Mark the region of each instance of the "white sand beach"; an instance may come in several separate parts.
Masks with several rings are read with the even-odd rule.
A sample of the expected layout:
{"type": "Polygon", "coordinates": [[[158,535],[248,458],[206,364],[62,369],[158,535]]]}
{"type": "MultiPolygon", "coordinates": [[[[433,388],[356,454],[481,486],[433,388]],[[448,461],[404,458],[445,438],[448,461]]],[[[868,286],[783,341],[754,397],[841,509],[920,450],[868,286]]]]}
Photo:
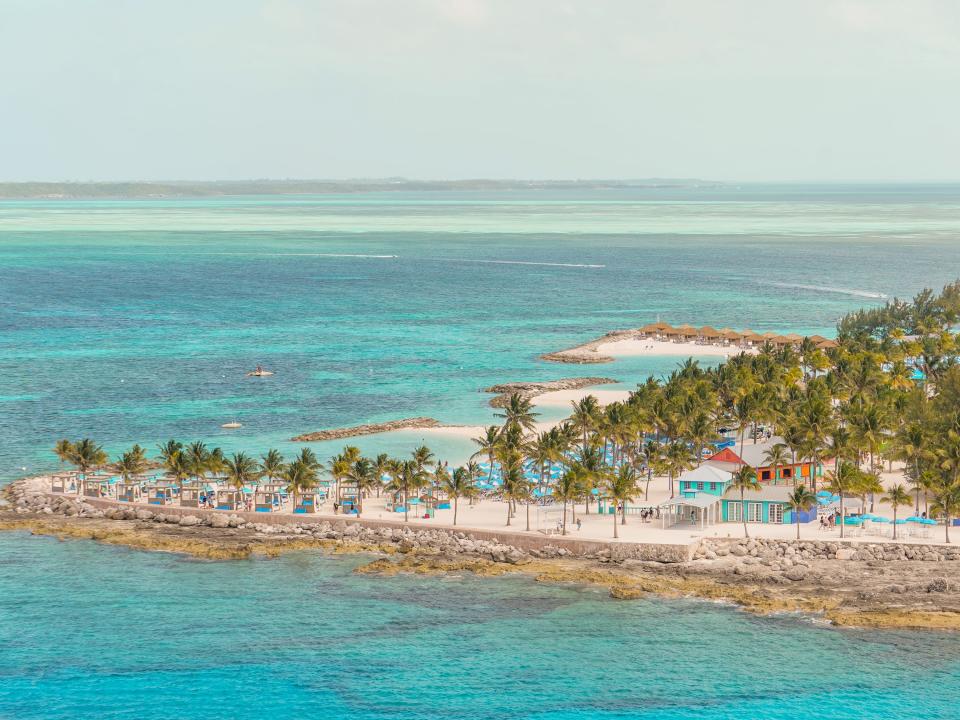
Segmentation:
{"type": "Polygon", "coordinates": [[[624,339],[598,344],[593,351],[599,355],[613,357],[680,356],[678,357],[731,357],[743,352],[756,353],[756,349],[750,348],[746,349],[733,345],[706,344],[693,342],[675,342],[652,339],[624,339]]]}

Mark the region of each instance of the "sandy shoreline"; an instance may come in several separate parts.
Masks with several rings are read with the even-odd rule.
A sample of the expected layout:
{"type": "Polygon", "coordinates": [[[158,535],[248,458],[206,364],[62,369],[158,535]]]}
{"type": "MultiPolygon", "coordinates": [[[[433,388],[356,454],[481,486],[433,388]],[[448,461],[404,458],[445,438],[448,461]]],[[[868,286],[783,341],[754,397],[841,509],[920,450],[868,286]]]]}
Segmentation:
{"type": "Polygon", "coordinates": [[[742,353],[757,353],[755,349],[731,345],[709,344],[693,342],[676,342],[638,337],[639,330],[612,331],[601,337],[570,348],[541,355],[541,359],[552,362],[579,364],[593,364],[613,362],[618,357],[661,357],[666,356],[685,357],[708,357],[727,358],[742,353]]]}

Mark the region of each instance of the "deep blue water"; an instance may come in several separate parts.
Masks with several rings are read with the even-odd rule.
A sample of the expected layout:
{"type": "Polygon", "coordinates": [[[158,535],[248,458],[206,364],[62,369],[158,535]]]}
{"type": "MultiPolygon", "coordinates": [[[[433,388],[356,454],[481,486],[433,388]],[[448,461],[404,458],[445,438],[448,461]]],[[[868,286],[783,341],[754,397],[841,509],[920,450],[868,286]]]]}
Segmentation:
{"type": "MultiPolygon", "coordinates": [[[[0,202],[0,405],[0,481],[55,465],[50,447],[58,437],[94,437],[112,452],[173,437],[261,452],[302,431],[416,415],[469,424],[491,418],[481,387],[505,381],[604,373],[631,385],[648,373],[667,373],[677,359],[652,358],[584,368],[538,362],[539,354],[656,319],[767,330],[828,333],[843,312],[960,277],[960,191],[955,187],[755,187],[619,192],[477,193],[114,202],[0,202]],[[262,381],[242,377],[259,361],[277,373],[262,381]],[[245,426],[228,434],[219,425],[235,418],[245,426]]],[[[370,578],[352,574],[357,559],[298,553],[273,561],[205,563],[78,542],[0,534],[0,718],[565,718],[955,718],[960,716],[960,640],[936,633],[837,631],[800,618],[756,618],[726,607],[695,602],[613,601],[594,589],[538,585],[525,578],[370,578]]],[[[362,439],[363,449],[405,452],[419,439],[414,431],[362,439]]],[[[437,449],[453,459],[467,448],[451,440],[437,449]]]]}
{"type": "Polygon", "coordinates": [[[16,534],[0,541],[0,545],[0,717],[17,719],[92,718],[493,718],[497,719],[638,718],[956,718],[960,700],[960,642],[951,634],[834,630],[796,617],[758,618],[732,608],[694,601],[614,601],[597,589],[538,584],[528,578],[384,578],[354,575],[352,569],[363,560],[300,552],[274,560],[209,563],[80,542],[65,542],[16,534]]]}

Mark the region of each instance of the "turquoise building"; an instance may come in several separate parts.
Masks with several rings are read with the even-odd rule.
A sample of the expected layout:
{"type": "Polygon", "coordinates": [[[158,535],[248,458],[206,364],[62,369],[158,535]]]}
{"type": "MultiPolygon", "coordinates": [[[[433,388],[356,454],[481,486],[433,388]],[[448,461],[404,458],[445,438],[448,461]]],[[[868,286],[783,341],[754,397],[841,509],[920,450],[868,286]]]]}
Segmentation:
{"type": "Polygon", "coordinates": [[[811,510],[798,512],[799,518],[794,516],[794,512],[790,509],[788,500],[793,488],[784,486],[764,486],[759,491],[745,491],[742,501],[739,492],[731,490],[721,501],[721,518],[723,522],[743,522],[745,516],[748,523],[778,524],[807,523],[817,519],[817,510],[815,505],[811,510]]]}

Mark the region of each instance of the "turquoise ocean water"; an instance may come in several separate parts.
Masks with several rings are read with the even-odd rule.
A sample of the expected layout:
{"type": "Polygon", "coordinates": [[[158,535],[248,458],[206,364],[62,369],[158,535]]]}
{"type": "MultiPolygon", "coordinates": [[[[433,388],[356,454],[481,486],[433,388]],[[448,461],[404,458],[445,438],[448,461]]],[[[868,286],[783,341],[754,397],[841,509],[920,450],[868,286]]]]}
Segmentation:
{"type": "MultiPolygon", "coordinates": [[[[492,415],[480,388],[499,382],[603,373],[631,385],[648,373],[668,373],[677,359],[653,358],[596,366],[551,365],[537,355],[655,319],[788,332],[828,332],[843,312],[960,277],[960,187],[805,187],[747,186],[723,189],[419,194],[105,202],[0,202],[0,459],[0,481],[56,465],[48,447],[59,437],[94,437],[112,451],[173,437],[262,452],[304,431],[422,414],[457,423],[486,422],[492,415]],[[242,376],[259,361],[277,374],[259,381],[242,376]],[[233,419],[245,426],[229,433],[219,426],[233,419]]],[[[731,609],[699,603],[615,602],[592,590],[541,586],[522,579],[360,578],[351,574],[354,560],[303,554],[271,562],[205,563],[79,543],[9,535],[0,537],[0,717],[370,717],[619,718],[958,717],[960,642],[952,635],[834,631],[797,618],[755,619],[731,609]]],[[[421,438],[414,431],[362,439],[364,450],[405,451],[421,438]]],[[[453,460],[469,451],[463,441],[447,440],[434,446],[453,460]]]]}

